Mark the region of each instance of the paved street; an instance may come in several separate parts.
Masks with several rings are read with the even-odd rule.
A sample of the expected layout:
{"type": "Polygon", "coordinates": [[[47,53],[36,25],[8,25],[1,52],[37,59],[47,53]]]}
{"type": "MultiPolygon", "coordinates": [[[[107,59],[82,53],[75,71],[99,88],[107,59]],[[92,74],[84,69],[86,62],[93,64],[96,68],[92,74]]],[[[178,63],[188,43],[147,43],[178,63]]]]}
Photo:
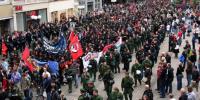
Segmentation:
{"type": "MultiPolygon", "coordinates": [[[[156,90],[155,92],[156,86],[156,70],[157,64],[156,64],[153,69],[153,74],[151,84],[152,84],[152,88],[154,95],[154,100],[167,100],[169,99],[167,95],[166,98],[162,99],[161,99],[159,95],[156,90]]],[[[69,95],[67,90],[68,86],[66,85],[67,86],[63,86],[63,88],[62,88],[67,98],[67,100],[77,100],[79,95],[80,95],[80,86],[78,89],[74,89],[73,91],[74,92],[70,94],[69,95]]],[[[144,82],[142,85],[135,88],[133,94],[133,100],[139,100],[142,96],[144,89],[144,84],[145,86],[144,82]]],[[[99,81],[95,82],[95,84],[96,88],[99,90],[99,94],[104,97],[104,100],[107,98],[106,93],[103,89],[104,89],[103,83],[102,81],[99,81]]],[[[118,74],[115,74],[115,84],[113,86],[119,87],[121,91],[121,81],[125,74],[123,73],[125,72],[122,72],[118,74]]],[[[159,55],[163,52],[167,52],[168,50],[168,36],[162,44],[161,47],[159,54],[159,55]]],[[[171,64],[174,69],[174,74],[176,73],[176,69],[177,69],[179,63],[178,59],[174,58],[174,54],[172,53],[169,54],[172,56],[172,64],[171,64]]],[[[175,76],[173,83],[173,93],[175,96],[175,98],[178,98],[180,94],[179,91],[176,90],[177,86],[176,84],[177,84],[176,78],[175,76]]],[[[183,47],[185,44],[185,40],[189,40],[191,43],[191,37],[187,37],[185,38],[187,39],[183,40],[180,51],[181,52],[183,51],[183,47]]],[[[183,85],[184,86],[186,86],[186,78],[184,74],[183,85]]],[[[133,61],[135,60],[135,54],[133,54],[133,61]]],[[[198,96],[198,100],[200,100],[200,96],[198,96]]],[[[121,65],[120,64],[121,68],[123,67],[122,63],[121,65]]],[[[133,62],[131,62],[131,66],[132,64],[133,62]]],[[[196,93],[198,94],[200,93],[200,92],[196,93]]],[[[197,43],[196,45],[198,45],[197,43]]],[[[196,90],[194,91],[196,92],[196,90]]],[[[185,72],[184,73],[185,75],[185,72]]]]}

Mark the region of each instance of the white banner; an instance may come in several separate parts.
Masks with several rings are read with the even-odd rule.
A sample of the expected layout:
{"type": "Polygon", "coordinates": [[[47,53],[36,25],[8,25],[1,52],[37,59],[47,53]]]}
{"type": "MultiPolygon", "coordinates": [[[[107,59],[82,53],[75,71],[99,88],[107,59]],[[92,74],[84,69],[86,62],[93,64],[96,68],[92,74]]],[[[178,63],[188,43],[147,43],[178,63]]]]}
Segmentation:
{"type": "Polygon", "coordinates": [[[86,70],[89,65],[89,61],[94,58],[97,62],[98,65],[101,55],[102,57],[102,52],[98,52],[94,53],[89,52],[88,54],[83,57],[82,57],[84,68],[86,68],[86,70]]]}
{"type": "Polygon", "coordinates": [[[117,0],[111,0],[111,2],[117,2],[117,0]]]}

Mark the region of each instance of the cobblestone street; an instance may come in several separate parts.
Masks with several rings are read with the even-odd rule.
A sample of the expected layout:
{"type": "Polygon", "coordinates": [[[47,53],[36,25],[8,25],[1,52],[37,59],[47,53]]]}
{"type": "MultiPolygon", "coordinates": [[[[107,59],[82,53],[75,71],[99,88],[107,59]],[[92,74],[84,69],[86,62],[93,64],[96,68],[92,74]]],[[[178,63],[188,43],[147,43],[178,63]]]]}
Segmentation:
{"type": "MultiPolygon", "coordinates": [[[[161,99],[159,93],[155,90],[156,88],[156,70],[157,64],[155,64],[153,69],[153,73],[151,82],[152,88],[154,95],[154,100],[167,100],[169,99],[168,95],[164,98],[161,99]]],[[[62,88],[67,98],[67,100],[77,100],[79,95],[80,95],[80,90],[81,86],[78,88],[77,89],[73,89],[73,92],[70,94],[68,94],[68,86],[66,85],[62,87],[62,88]]],[[[145,83],[142,83],[142,85],[138,85],[135,89],[134,87],[133,98],[133,100],[139,100],[141,98],[144,91],[144,87],[145,83]]],[[[104,100],[108,99],[107,98],[106,92],[102,89],[104,89],[103,82],[101,81],[96,81],[95,84],[96,88],[99,90],[99,94],[104,97],[104,100]]],[[[125,76],[124,71],[123,71],[120,73],[115,74],[115,85],[114,83],[113,87],[117,87],[121,89],[121,81],[124,76],[125,76]]],[[[159,53],[159,57],[162,52],[167,52],[168,50],[168,37],[166,37],[164,42],[161,44],[161,48],[159,53]]],[[[174,69],[174,75],[175,75],[179,62],[180,61],[176,58],[175,58],[173,53],[170,53],[170,54],[172,57],[172,64],[171,64],[174,69]]],[[[176,99],[178,98],[180,94],[178,90],[177,92],[177,84],[176,78],[175,76],[173,83],[173,93],[176,99]]],[[[187,37],[185,38],[187,39],[183,40],[182,44],[180,48],[180,51],[179,56],[183,49],[184,44],[185,46],[185,40],[190,40],[189,41],[191,42],[191,37],[187,37]]],[[[186,86],[186,78],[184,74],[183,82],[183,86],[186,86]]],[[[133,59],[130,65],[132,65],[134,60],[135,60],[135,54],[133,54],[133,59]]],[[[123,66],[121,63],[120,65],[121,69],[123,66]]],[[[199,95],[197,95],[198,99],[199,100],[199,95]]],[[[200,93],[200,92],[196,93],[198,94],[200,93]]],[[[196,45],[198,45],[197,42],[196,45]]],[[[145,80],[145,78],[142,79],[145,80]]],[[[194,91],[196,92],[196,90],[194,91]]],[[[185,75],[185,72],[184,73],[185,75]]]]}

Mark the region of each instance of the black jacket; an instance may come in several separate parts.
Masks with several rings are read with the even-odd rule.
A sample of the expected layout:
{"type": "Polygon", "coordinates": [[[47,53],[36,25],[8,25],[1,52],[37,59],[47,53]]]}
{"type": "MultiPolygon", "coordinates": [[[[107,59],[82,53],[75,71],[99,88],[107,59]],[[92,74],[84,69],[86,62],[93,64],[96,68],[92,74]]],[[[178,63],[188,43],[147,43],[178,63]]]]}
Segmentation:
{"type": "Polygon", "coordinates": [[[179,98],[179,100],[188,100],[188,98],[187,94],[183,94],[185,95],[181,95],[179,98]]]}
{"type": "Polygon", "coordinates": [[[144,97],[144,95],[148,96],[149,100],[153,100],[153,93],[151,89],[147,90],[145,90],[143,94],[144,97]]]}

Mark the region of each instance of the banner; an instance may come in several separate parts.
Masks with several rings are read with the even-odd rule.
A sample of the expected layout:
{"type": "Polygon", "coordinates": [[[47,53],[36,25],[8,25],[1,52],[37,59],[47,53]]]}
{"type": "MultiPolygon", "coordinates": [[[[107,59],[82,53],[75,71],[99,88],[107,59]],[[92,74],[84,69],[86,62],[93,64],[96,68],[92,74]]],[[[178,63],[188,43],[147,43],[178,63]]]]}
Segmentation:
{"type": "Polygon", "coordinates": [[[87,68],[89,64],[89,61],[94,58],[97,62],[98,65],[101,55],[102,57],[102,52],[98,52],[94,53],[90,52],[88,54],[83,57],[82,57],[84,68],[87,68]]]}
{"type": "Polygon", "coordinates": [[[64,36],[60,36],[60,40],[56,43],[54,44],[52,43],[44,37],[43,38],[43,46],[47,52],[57,53],[61,51],[64,51],[66,48],[66,38],[65,40],[64,36]]]}
{"type": "Polygon", "coordinates": [[[114,44],[117,49],[118,52],[120,52],[122,41],[122,37],[120,37],[120,39],[114,44]]]}
{"type": "Polygon", "coordinates": [[[24,51],[22,53],[22,59],[23,59],[25,64],[29,69],[32,73],[34,71],[34,67],[31,61],[32,60],[28,58],[30,58],[30,51],[28,47],[25,47],[24,51]]]}
{"type": "Polygon", "coordinates": [[[113,47],[113,44],[108,44],[110,45],[106,45],[103,49],[103,53],[105,54],[109,49],[113,47]]]}
{"type": "Polygon", "coordinates": [[[82,56],[83,54],[83,52],[81,44],[79,41],[77,34],[76,37],[75,35],[71,41],[70,39],[69,50],[73,59],[75,60],[82,56]]]}

